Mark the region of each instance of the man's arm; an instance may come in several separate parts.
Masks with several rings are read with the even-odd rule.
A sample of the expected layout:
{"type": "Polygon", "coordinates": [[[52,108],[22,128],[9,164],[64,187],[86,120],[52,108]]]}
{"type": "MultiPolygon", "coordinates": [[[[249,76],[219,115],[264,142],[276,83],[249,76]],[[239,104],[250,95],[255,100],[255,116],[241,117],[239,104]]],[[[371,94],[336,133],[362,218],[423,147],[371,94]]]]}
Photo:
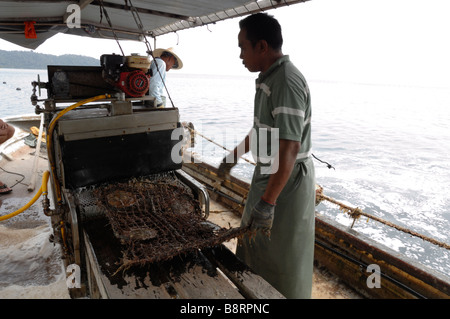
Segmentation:
{"type": "Polygon", "coordinates": [[[299,141],[285,140],[281,139],[279,147],[278,160],[279,161],[278,170],[270,176],[266,189],[262,197],[263,200],[271,204],[275,204],[278,197],[281,192],[286,184],[291,174],[301,145],[299,141]]]}
{"type": "Polygon", "coordinates": [[[14,135],[15,131],[14,127],[9,125],[5,122],[2,120],[0,120],[0,144],[4,143],[6,141],[12,137],[14,135]]]}
{"type": "Polygon", "coordinates": [[[5,130],[9,127],[8,126],[4,121],[0,119],[0,129],[5,130]]]}
{"type": "Polygon", "coordinates": [[[224,157],[218,169],[218,176],[222,178],[224,178],[237,163],[240,157],[250,151],[250,141],[252,130],[250,130],[250,131],[241,143],[237,146],[228,155],[224,157]]]}
{"type": "Polygon", "coordinates": [[[251,216],[249,222],[250,228],[254,230],[262,229],[261,230],[270,237],[270,232],[273,223],[276,200],[286,184],[292,172],[300,146],[300,142],[287,140],[280,140],[280,145],[277,160],[278,160],[276,172],[272,173],[269,179],[267,186],[263,195],[259,201],[255,205],[252,209],[251,216]]]}
{"type": "Polygon", "coordinates": [[[164,86],[163,80],[165,77],[166,70],[165,69],[166,67],[164,61],[160,59],[155,59],[153,64],[152,65],[152,70],[153,74],[151,78],[150,77],[149,91],[149,95],[155,97],[158,104],[163,102],[161,95],[162,95],[164,86]]]}

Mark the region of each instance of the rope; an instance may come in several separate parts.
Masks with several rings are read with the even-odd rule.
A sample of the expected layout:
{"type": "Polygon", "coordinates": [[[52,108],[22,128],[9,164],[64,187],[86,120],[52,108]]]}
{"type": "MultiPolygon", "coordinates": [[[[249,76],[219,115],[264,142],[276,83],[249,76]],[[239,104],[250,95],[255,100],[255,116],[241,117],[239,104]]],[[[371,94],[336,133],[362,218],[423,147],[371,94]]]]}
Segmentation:
{"type": "Polygon", "coordinates": [[[119,40],[112,25],[111,21],[107,12],[104,6],[103,1],[104,0],[100,0],[100,14],[102,18],[102,12],[103,12],[105,16],[111,31],[113,34],[114,38],[118,45],[121,51],[123,57],[124,56],[125,56],[124,52],[119,42],[119,40]]]}
{"type": "MultiPolygon", "coordinates": [[[[185,127],[187,128],[193,133],[198,135],[210,142],[223,149],[229,152],[231,152],[232,151],[228,149],[214,141],[203,135],[194,129],[190,127],[186,126],[185,127]]],[[[241,158],[247,162],[253,165],[256,165],[256,163],[241,156],[240,158],[241,158]]]]}
{"type": "Polygon", "coordinates": [[[320,162],[324,164],[326,164],[326,165],[330,170],[331,168],[335,170],[335,168],[330,164],[329,163],[322,160],[317,157],[313,154],[312,155],[313,157],[320,162]]]}
{"type": "MultiPolygon", "coordinates": [[[[325,200],[337,205],[338,205],[343,212],[349,214],[353,221],[351,228],[353,227],[356,220],[363,216],[381,223],[393,228],[411,235],[422,239],[436,245],[444,248],[450,250],[450,245],[432,238],[403,227],[364,212],[360,208],[351,207],[323,194],[323,187],[318,185],[319,189],[316,190],[316,206],[323,200],[325,200]]],[[[228,149],[198,132],[194,129],[190,127],[186,127],[191,131],[196,134],[197,134],[208,141],[220,147],[225,150],[231,152],[228,149]]],[[[257,164],[242,157],[241,158],[254,165],[257,164]]],[[[331,165],[325,162],[320,161],[327,164],[329,169],[331,165]]]]}
{"type": "Polygon", "coordinates": [[[19,181],[16,180],[16,183],[11,186],[8,187],[11,188],[11,189],[17,185],[18,184],[22,182],[25,178],[25,176],[19,173],[13,172],[8,171],[1,167],[0,168],[0,169],[6,173],[20,176],[23,178],[19,181]]]}
{"type": "MultiPolygon", "coordinates": [[[[144,41],[147,48],[147,53],[151,55],[152,59],[155,60],[151,46],[147,39],[144,29],[142,21],[140,17],[139,13],[132,3],[131,0],[125,0],[125,2],[126,6],[128,1],[129,2],[133,19],[135,20],[136,24],[140,31],[144,41]]],[[[165,81],[162,76],[158,65],[159,64],[154,61],[158,73],[162,81],[167,94],[170,101],[173,107],[175,107],[165,81]]]]}
{"type": "Polygon", "coordinates": [[[356,220],[363,216],[381,223],[398,230],[409,234],[413,236],[417,237],[441,247],[445,248],[450,250],[450,245],[436,240],[432,238],[421,234],[406,228],[372,215],[368,214],[364,212],[358,207],[354,208],[344,204],[334,199],[323,194],[323,188],[319,186],[319,188],[316,192],[316,207],[323,199],[334,204],[338,205],[343,212],[349,214],[353,219],[352,228],[356,220]]]}

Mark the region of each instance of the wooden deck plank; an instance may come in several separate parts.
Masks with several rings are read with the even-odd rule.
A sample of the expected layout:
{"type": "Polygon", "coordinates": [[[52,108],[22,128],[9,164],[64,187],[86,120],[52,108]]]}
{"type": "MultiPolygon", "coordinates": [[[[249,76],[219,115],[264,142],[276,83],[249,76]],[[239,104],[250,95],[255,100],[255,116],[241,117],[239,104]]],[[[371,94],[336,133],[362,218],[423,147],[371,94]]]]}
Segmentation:
{"type": "Polygon", "coordinates": [[[216,275],[212,276],[204,272],[203,267],[196,265],[180,276],[180,281],[174,282],[174,287],[181,298],[186,299],[242,299],[244,298],[235,287],[232,286],[230,282],[220,273],[216,272],[216,275]]]}
{"type": "Polygon", "coordinates": [[[285,297],[274,288],[265,280],[260,276],[256,274],[247,266],[238,260],[234,254],[224,246],[222,245],[209,249],[203,251],[210,261],[216,265],[237,287],[245,298],[252,299],[285,299],[285,297]]]}

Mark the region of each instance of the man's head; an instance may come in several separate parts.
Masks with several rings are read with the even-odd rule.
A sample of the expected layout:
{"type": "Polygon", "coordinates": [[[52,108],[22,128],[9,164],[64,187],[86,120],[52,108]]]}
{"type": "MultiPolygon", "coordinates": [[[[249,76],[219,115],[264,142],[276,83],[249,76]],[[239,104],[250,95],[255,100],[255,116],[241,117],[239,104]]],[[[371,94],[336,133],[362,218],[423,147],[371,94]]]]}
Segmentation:
{"type": "Polygon", "coordinates": [[[251,72],[264,71],[277,59],[282,55],[282,50],[281,52],[283,41],[281,27],[277,20],[271,16],[264,13],[259,13],[247,17],[239,22],[240,30],[238,37],[239,45],[241,49],[240,57],[243,61],[243,63],[251,72]]]}
{"type": "Polygon", "coordinates": [[[174,67],[175,67],[176,70],[177,61],[175,57],[170,53],[166,51],[160,57],[164,62],[165,60],[166,66],[166,71],[168,71],[174,67]]]}
{"type": "Polygon", "coordinates": [[[168,71],[173,68],[174,69],[181,69],[183,65],[183,64],[180,58],[174,53],[172,48],[168,48],[170,49],[156,49],[153,51],[153,55],[155,58],[158,57],[162,59],[165,62],[166,66],[166,71],[168,71]]]}

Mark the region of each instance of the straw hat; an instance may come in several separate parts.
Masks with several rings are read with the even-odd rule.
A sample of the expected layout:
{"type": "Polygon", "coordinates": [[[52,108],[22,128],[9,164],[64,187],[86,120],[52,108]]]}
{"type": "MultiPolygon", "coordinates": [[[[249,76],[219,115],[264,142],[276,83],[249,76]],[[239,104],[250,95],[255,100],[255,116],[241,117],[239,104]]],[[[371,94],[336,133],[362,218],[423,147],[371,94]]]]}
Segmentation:
{"type": "Polygon", "coordinates": [[[153,56],[154,58],[161,57],[161,55],[165,52],[167,52],[174,56],[177,62],[172,69],[180,69],[183,67],[183,63],[182,61],[176,53],[174,53],[173,48],[164,49],[160,48],[158,49],[153,50],[153,56]]]}

